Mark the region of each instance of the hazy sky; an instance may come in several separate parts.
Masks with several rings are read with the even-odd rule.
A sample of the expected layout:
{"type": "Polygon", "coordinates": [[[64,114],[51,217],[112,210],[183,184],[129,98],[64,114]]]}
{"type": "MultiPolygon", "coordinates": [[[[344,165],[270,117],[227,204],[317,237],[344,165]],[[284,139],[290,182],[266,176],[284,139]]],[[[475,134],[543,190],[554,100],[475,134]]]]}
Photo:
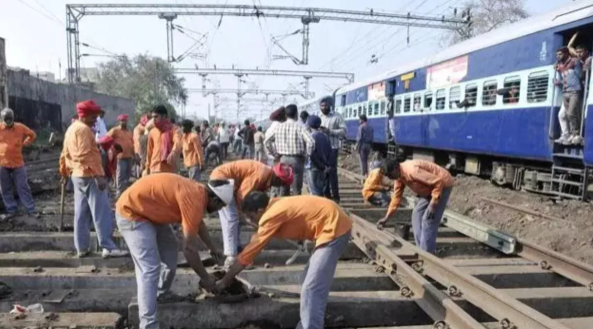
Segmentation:
{"type": "MultiPolygon", "coordinates": [[[[406,27],[322,21],[318,24],[311,24],[310,60],[308,66],[297,66],[288,60],[270,60],[270,56],[283,53],[270,42],[271,37],[288,34],[301,28],[301,21],[264,18],[224,17],[220,26],[218,17],[185,16],[173,21],[185,29],[207,34],[207,43],[194,53],[208,54],[208,63],[196,56],[177,63],[177,67],[207,66],[249,68],[263,68],[354,72],[358,81],[403,63],[440,50],[444,31],[412,28],[410,32],[410,45],[406,44],[406,27]],[[380,58],[377,64],[369,64],[372,54],[380,58]]],[[[158,1],[80,0],[71,1],[55,0],[0,0],[0,37],[6,39],[8,65],[21,67],[34,71],[51,71],[63,77],[67,64],[65,23],[65,3],[153,3],[158,1]]],[[[165,21],[154,17],[110,16],[84,16],[80,23],[80,40],[96,48],[81,47],[81,53],[98,54],[114,53],[130,55],[144,53],[166,57],[165,21]]],[[[465,1],[454,0],[369,0],[363,1],[347,0],[247,0],[167,1],[161,0],[160,3],[186,4],[199,3],[276,5],[280,6],[319,7],[396,12],[411,12],[431,15],[449,15],[465,1]]],[[[244,85],[268,89],[302,88],[303,78],[269,77],[249,76],[244,85]]],[[[203,98],[201,93],[191,93],[185,113],[205,116],[213,96],[203,98]]],[[[526,0],[526,8],[532,16],[573,1],[569,0],[526,0]]],[[[311,79],[311,90],[321,95],[347,82],[341,79],[311,79]]],[[[237,79],[232,76],[210,76],[209,86],[218,85],[223,88],[237,88],[237,79]]],[[[176,56],[186,51],[195,41],[176,31],[174,38],[176,56]]],[[[302,40],[300,34],[285,39],[281,45],[300,58],[302,40]]],[[[220,95],[228,101],[219,108],[229,118],[234,118],[236,106],[234,95],[220,95]]],[[[82,57],[82,67],[92,67],[98,62],[109,60],[109,57],[82,57]]],[[[259,115],[260,110],[269,111],[272,106],[249,103],[247,107],[251,115],[259,115]]],[[[199,89],[202,84],[200,77],[187,76],[186,87],[199,89]]],[[[262,97],[247,94],[250,99],[262,97]]]]}

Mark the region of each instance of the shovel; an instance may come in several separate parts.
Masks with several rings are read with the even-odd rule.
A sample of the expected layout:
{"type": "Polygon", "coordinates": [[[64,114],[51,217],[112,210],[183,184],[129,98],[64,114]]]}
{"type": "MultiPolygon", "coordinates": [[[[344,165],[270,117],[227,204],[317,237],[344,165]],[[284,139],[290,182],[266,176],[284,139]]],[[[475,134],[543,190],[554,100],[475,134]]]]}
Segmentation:
{"type": "Polygon", "coordinates": [[[60,221],[59,232],[62,232],[64,228],[64,222],[65,202],[65,192],[67,181],[67,179],[65,182],[61,184],[61,188],[60,207],[60,221]]]}

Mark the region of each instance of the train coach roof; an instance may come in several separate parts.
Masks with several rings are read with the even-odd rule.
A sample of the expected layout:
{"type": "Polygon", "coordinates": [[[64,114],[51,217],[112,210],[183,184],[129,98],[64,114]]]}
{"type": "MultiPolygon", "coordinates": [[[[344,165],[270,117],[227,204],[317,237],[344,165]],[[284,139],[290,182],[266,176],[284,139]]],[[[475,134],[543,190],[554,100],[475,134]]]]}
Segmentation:
{"type": "Polygon", "coordinates": [[[419,68],[430,66],[448,60],[485,48],[541,31],[553,28],[593,16],[593,0],[582,0],[564,5],[558,9],[519,21],[459,43],[444,50],[433,56],[424,58],[399,67],[395,69],[362,81],[354,83],[339,89],[337,93],[344,93],[381,81],[385,81],[398,75],[410,72],[419,68]]]}

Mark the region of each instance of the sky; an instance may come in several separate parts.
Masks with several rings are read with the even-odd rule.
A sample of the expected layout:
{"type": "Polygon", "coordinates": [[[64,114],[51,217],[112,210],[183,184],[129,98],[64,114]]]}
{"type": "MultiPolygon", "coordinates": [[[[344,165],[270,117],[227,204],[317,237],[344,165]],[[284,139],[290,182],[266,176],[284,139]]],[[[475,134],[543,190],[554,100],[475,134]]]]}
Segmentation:
{"type": "MultiPolygon", "coordinates": [[[[185,29],[187,35],[174,32],[174,52],[177,57],[196,41],[186,35],[200,39],[200,33],[206,34],[204,45],[174,67],[213,67],[257,68],[319,71],[352,72],[359,81],[423,56],[427,56],[443,48],[444,30],[410,28],[408,45],[406,27],[369,24],[324,21],[310,25],[309,65],[296,65],[286,59],[273,59],[274,55],[282,55],[282,51],[271,42],[271,38],[289,34],[301,28],[300,19],[289,19],[236,17],[220,17],[181,16],[173,22],[185,29]],[[370,63],[373,55],[378,59],[377,63],[370,63]]],[[[0,0],[0,37],[5,38],[8,65],[36,71],[48,71],[56,73],[56,78],[63,77],[67,66],[65,20],[65,7],[67,3],[109,3],[236,4],[334,8],[357,10],[365,10],[432,15],[452,15],[455,8],[461,8],[465,1],[451,0],[323,0],[208,0],[204,1],[156,0],[137,1],[103,0],[0,0]]],[[[85,16],[79,21],[80,41],[92,47],[81,47],[81,52],[98,56],[82,57],[81,67],[92,67],[101,62],[110,60],[109,54],[123,54],[132,55],[143,53],[166,58],[167,52],[165,21],[155,16],[85,16]]],[[[303,89],[303,79],[298,77],[247,76],[242,86],[264,89],[303,89]]],[[[258,117],[266,114],[284,102],[303,102],[300,96],[289,96],[283,101],[280,96],[269,95],[276,103],[245,102],[240,116],[258,117]]],[[[184,110],[187,116],[207,117],[208,111],[214,115],[213,97],[192,92],[184,110]]],[[[525,0],[526,8],[531,15],[542,13],[573,1],[571,0],[525,0]]],[[[319,96],[329,93],[348,81],[341,79],[313,78],[309,88],[319,96]]],[[[228,121],[236,118],[236,95],[223,94],[216,113],[228,121]]],[[[207,87],[237,88],[237,78],[233,76],[208,76],[207,87]]],[[[300,58],[302,38],[300,34],[284,38],[281,43],[283,47],[300,58]]],[[[185,75],[187,88],[200,89],[203,80],[197,75],[185,75]]],[[[262,96],[246,95],[249,100],[261,100],[262,96]]]]}

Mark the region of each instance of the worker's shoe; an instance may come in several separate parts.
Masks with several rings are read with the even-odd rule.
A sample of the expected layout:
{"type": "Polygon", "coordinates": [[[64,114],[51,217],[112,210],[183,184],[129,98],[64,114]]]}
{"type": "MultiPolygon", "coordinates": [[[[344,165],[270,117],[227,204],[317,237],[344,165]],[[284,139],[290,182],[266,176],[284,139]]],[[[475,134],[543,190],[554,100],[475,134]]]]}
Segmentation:
{"type": "Polygon", "coordinates": [[[237,258],[233,256],[227,256],[224,262],[223,268],[228,269],[237,261],[237,258]]]}
{"type": "Polygon", "coordinates": [[[77,252],[77,256],[78,258],[82,258],[86,257],[90,255],[90,251],[88,250],[84,251],[81,251],[77,252]]]}
{"type": "Polygon", "coordinates": [[[572,145],[579,145],[583,143],[583,139],[582,137],[577,135],[578,136],[573,136],[570,141],[572,145]]]}
{"type": "Polygon", "coordinates": [[[13,218],[17,215],[14,213],[8,213],[0,215],[0,220],[8,220],[13,218]]]}
{"type": "Polygon", "coordinates": [[[102,254],[102,258],[109,258],[124,257],[129,255],[129,252],[124,250],[116,249],[109,250],[105,249],[103,249],[102,254]]]}

